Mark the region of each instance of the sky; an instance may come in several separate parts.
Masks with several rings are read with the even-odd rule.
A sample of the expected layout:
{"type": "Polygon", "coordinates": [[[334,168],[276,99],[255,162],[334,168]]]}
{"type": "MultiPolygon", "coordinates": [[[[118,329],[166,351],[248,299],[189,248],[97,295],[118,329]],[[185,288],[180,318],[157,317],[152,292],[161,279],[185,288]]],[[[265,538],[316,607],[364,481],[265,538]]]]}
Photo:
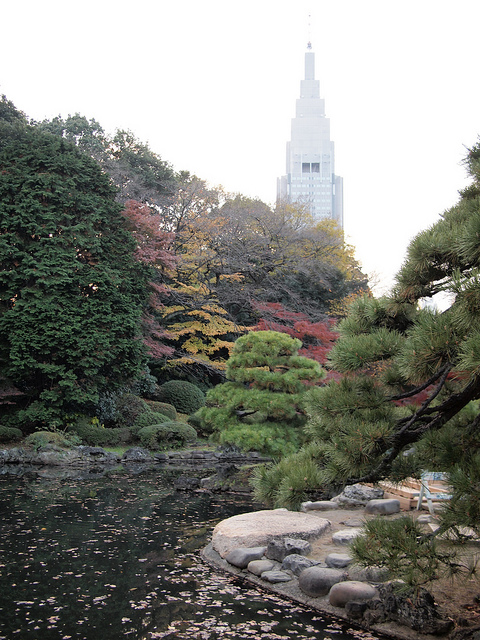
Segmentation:
{"type": "Polygon", "coordinates": [[[98,121],[108,133],[127,128],[177,170],[187,170],[217,187],[275,204],[277,178],[285,173],[285,149],[304,71],[304,53],[310,40],[316,57],[316,72],[335,144],[336,173],[344,178],[345,240],[356,248],[355,255],[379,295],[387,291],[404,260],[408,244],[415,235],[435,223],[441,214],[458,201],[458,191],[469,183],[462,160],[480,135],[480,84],[478,77],[480,6],[479,0],[281,0],[94,0],[71,3],[64,0],[2,0],[2,36],[0,40],[0,92],[35,121],[78,113],[98,121]]]}

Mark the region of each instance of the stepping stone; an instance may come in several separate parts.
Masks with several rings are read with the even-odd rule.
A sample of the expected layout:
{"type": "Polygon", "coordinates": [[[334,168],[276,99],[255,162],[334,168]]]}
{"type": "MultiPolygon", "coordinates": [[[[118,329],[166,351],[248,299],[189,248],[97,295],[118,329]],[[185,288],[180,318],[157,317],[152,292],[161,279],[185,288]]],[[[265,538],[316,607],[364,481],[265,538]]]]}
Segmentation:
{"type": "Polygon", "coordinates": [[[332,606],[341,607],[345,607],[346,603],[352,601],[358,602],[361,601],[367,601],[373,598],[377,595],[376,589],[372,586],[364,582],[354,581],[345,581],[334,585],[333,585],[329,593],[329,602],[332,606]]]}
{"type": "Polygon", "coordinates": [[[282,570],[290,570],[294,575],[298,576],[304,570],[315,565],[319,564],[315,561],[298,554],[290,554],[284,558],[281,567],[282,570]]]}
{"type": "Polygon", "coordinates": [[[339,503],[332,501],[316,501],[312,502],[306,502],[302,503],[301,507],[303,512],[313,511],[317,510],[320,511],[331,510],[339,508],[339,503]]]}
{"type": "Polygon", "coordinates": [[[349,565],[353,562],[353,558],[349,554],[331,553],[326,556],[325,561],[326,565],[330,568],[334,568],[338,569],[347,567],[349,565]]]}
{"type": "Polygon", "coordinates": [[[232,565],[242,569],[246,568],[251,561],[256,560],[260,560],[264,555],[265,551],[265,547],[255,547],[251,548],[238,548],[231,551],[225,556],[225,560],[232,565]]]}
{"type": "Polygon", "coordinates": [[[272,561],[268,560],[254,560],[249,562],[247,566],[247,570],[255,575],[259,576],[263,573],[274,569],[276,563],[272,561]]]}
{"type": "Polygon", "coordinates": [[[307,595],[313,597],[319,597],[327,595],[333,585],[346,579],[346,575],[344,572],[337,569],[325,568],[317,566],[305,569],[300,575],[299,578],[299,588],[307,595]]]}
{"type": "Polygon", "coordinates": [[[371,514],[388,515],[400,512],[400,501],[397,499],[373,499],[368,502],[365,507],[365,513],[371,514]]]}
{"type": "Polygon", "coordinates": [[[242,547],[266,546],[271,539],[279,539],[287,537],[311,540],[321,538],[331,527],[331,521],[310,513],[292,512],[283,509],[265,510],[235,515],[217,524],[212,533],[212,547],[223,559],[231,549],[242,547]]]}
{"type": "Polygon", "coordinates": [[[332,541],[337,544],[343,545],[347,545],[351,543],[354,539],[363,533],[363,529],[360,528],[353,527],[349,529],[340,530],[336,532],[332,535],[332,541]]]}
{"type": "Polygon", "coordinates": [[[366,521],[362,518],[355,517],[349,518],[341,523],[342,524],[347,527],[360,527],[364,526],[365,522],[366,521]]]}
{"type": "Polygon", "coordinates": [[[266,581],[272,583],[278,583],[287,582],[292,580],[292,576],[291,576],[286,573],[282,571],[276,570],[268,571],[262,573],[261,578],[266,581]]]}

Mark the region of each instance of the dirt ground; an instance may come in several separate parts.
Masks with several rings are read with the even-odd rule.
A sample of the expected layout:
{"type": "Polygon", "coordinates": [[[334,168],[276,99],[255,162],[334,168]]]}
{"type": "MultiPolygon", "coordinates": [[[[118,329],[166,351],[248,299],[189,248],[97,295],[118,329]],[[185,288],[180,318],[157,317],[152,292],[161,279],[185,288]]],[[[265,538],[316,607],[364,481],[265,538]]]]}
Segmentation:
{"type": "MultiPolygon", "coordinates": [[[[436,602],[446,616],[454,619],[456,627],[472,627],[480,625],[480,567],[479,574],[469,579],[460,574],[455,580],[447,577],[436,580],[426,587],[434,597],[436,602]]],[[[342,528],[359,525],[371,516],[365,515],[363,509],[343,509],[313,512],[309,511],[332,522],[332,533],[342,528]]],[[[312,545],[312,557],[322,561],[326,555],[331,552],[345,553],[345,548],[333,544],[330,535],[316,541],[312,545]]],[[[480,562],[480,541],[462,545],[458,551],[464,563],[468,564],[474,562],[477,557],[480,562]]],[[[397,516],[410,515],[416,518],[420,515],[428,515],[428,511],[412,511],[401,511],[397,516]]]]}

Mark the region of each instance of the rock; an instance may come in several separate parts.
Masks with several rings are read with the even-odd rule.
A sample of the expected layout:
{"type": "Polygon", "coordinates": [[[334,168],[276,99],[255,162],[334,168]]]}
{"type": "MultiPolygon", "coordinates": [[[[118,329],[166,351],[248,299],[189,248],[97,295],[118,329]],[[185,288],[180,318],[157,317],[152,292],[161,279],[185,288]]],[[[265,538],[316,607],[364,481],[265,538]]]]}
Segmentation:
{"type": "Polygon", "coordinates": [[[283,560],[281,567],[282,570],[287,570],[291,571],[294,575],[299,576],[302,571],[310,567],[317,565],[318,563],[317,561],[309,559],[302,555],[296,554],[291,554],[286,556],[283,560]]]}
{"type": "Polygon", "coordinates": [[[262,573],[273,570],[277,564],[275,562],[268,560],[253,560],[247,564],[247,570],[255,575],[260,576],[262,573]]]}
{"type": "Polygon", "coordinates": [[[335,553],[331,553],[326,556],[325,561],[327,567],[332,568],[341,569],[339,568],[344,568],[351,564],[353,560],[351,556],[347,554],[335,553]]]}
{"type": "Polygon", "coordinates": [[[367,568],[356,565],[349,565],[348,572],[349,579],[355,581],[361,581],[377,583],[386,582],[389,578],[389,574],[387,569],[383,567],[369,567],[367,568]]]}
{"type": "Polygon", "coordinates": [[[190,477],[182,475],[174,480],[174,489],[181,491],[192,491],[200,487],[200,479],[197,477],[190,477]]]}
{"type": "Polygon", "coordinates": [[[124,453],[122,457],[122,462],[142,462],[151,461],[152,457],[149,451],[143,448],[139,447],[134,447],[127,449],[124,453]]]}
{"type": "Polygon", "coordinates": [[[363,533],[363,528],[353,528],[353,527],[349,529],[343,529],[336,532],[332,535],[332,541],[337,544],[342,545],[347,545],[351,543],[354,539],[363,533]]]}
{"type": "Polygon", "coordinates": [[[316,501],[312,502],[306,502],[302,503],[301,507],[302,511],[306,512],[311,511],[316,511],[314,510],[322,511],[338,509],[339,507],[338,502],[330,501],[316,501]]]}
{"type": "Polygon", "coordinates": [[[266,510],[236,515],[218,523],[214,529],[212,536],[212,547],[223,558],[230,550],[240,547],[266,546],[270,540],[288,537],[299,537],[310,540],[319,538],[327,532],[331,527],[330,521],[311,514],[296,512],[292,512],[282,509],[276,510],[266,510]]]}
{"type": "Polygon", "coordinates": [[[292,580],[292,576],[282,571],[276,570],[266,571],[261,574],[261,579],[271,583],[278,583],[287,582],[292,580]]]}
{"type": "Polygon", "coordinates": [[[432,596],[426,589],[422,588],[417,592],[400,592],[395,587],[395,583],[392,582],[379,586],[379,601],[375,599],[371,601],[373,612],[370,608],[370,603],[364,615],[364,619],[369,622],[383,620],[392,621],[398,624],[407,626],[414,630],[425,634],[442,635],[447,633],[453,626],[453,621],[441,617],[432,596]]]}
{"type": "Polygon", "coordinates": [[[385,515],[389,515],[400,512],[400,501],[396,499],[375,499],[368,502],[365,507],[365,513],[372,514],[385,515]]]}
{"type": "Polygon", "coordinates": [[[419,515],[416,521],[417,523],[422,524],[427,524],[438,521],[437,520],[434,516],[433,516],[429,514],[421,514],[423,515],[419,515]]]}
{"type": "Polygon", "coordinates": [[[273,540],[268,543],[266,552],[265,554],[268,559],[275,560],[281,562],[283,561],[285,557],[291,554],[296,554],[304,556],[309,554],[311,551],[311,545],[307,540],[290,538],[285,538],[282,540],[273,540]]]}
{"type": "Polygon", "coordinates": [[[263,556],[265,552],[265,547],[254,547],[252,548],[237,548],[232,550],[225,556],[225,560],[234,566],[242,569],[246,568],[251,561],[260,560],[263,556]]]}
{"type": "Polygon", "coordinates": [[[368,606],[366,602],[348,601],[345,605],[345,611],[349,618],[356,619],[361,619],[363,616],[368,606]]]}
{"type": "Polygon", "coordinates": [[[347,527],[363,527],[366,521],[362,518],[352,517],[353,518],[349,518],[341,523],[342,524],[347,527]]]}
{"type": "Polygon", "coordinates": [[[355,484],[346,487],[341,494],[334,498],[334,501],[339,503],[343,507],[358,507],[365,506],[370,500],[383,498],[383,489],[368,487],[361,484],[355,484]]]}
{"type": "Polygon", "coordinates": [[[333,585],[346,579],[346,574],[342,571],[334,569],[315,566],[306,569],[299,575],[299,588],[307,595],[313,597],[320,597],[326,595],[330,590],[333,585]]]}
{"type": "Polygon", "coordinates": [[[373,599],[377,594],[376,588],[364,582],[354,581],[343,581],[332,586],[329,593],[329,603],[333,606],[345,608],[346,603],[350,601],[367,601],[373,599]]]}

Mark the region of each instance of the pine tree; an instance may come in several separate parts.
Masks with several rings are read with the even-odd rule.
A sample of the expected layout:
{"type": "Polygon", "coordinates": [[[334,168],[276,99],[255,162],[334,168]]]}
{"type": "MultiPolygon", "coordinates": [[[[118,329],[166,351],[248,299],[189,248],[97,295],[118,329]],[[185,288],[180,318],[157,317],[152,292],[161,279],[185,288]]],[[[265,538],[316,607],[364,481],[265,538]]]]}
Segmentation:
{"type": "MultiPolygon", "coordinates": [[[[425,470],[448,472],[454,495],[443,515],[441,532],[448,528],[458,533],[463,525],[479,532],[480,458],[480,192],[480,143],[470,150],[465,163],[474,182],[460,194],[459,202],[441,215],[439,221],[413,239],[391,295],[383,299],[364,298],[356,300],[339,326],[340,337],[330,353],[330,365],[343,374],[343,380],[310,390],[306,403],[310,419],[306,427],[310,449],[303,452],[304,459],[314,459],[319,471],[309,488],[318,495],[327,495],[331,488],[359,482],[374,482],[387,477],[398,480],[425,470]],[[451,305],[441,312],[425,303],[439,293],[450,296],[451,305]]],[[[256,478],[257,496],[278,503],[278,492],[272,486],[278,482],[275,468],[256,478]]],[[[293,465],[283,461],[284,477],[288,478],[293,465]]]]}
{"type": "Polygon", "coordinates": [[[285,334],[272,331],[249,332],[235,342],[232,354],[227,363],[226,374],[228,382],[218,385],[207,393],[206,406],[197,413],[205,429],[213,432],[214,439],[224,444],[231,444],[247,450],[255,450],[273,455],[283,454],[297,450],[302,441],[302,427],[306,419],[303,402],[307,384],[317,382],[325,375],[317,362],[298,355],[302,342],[285,334]]]}

